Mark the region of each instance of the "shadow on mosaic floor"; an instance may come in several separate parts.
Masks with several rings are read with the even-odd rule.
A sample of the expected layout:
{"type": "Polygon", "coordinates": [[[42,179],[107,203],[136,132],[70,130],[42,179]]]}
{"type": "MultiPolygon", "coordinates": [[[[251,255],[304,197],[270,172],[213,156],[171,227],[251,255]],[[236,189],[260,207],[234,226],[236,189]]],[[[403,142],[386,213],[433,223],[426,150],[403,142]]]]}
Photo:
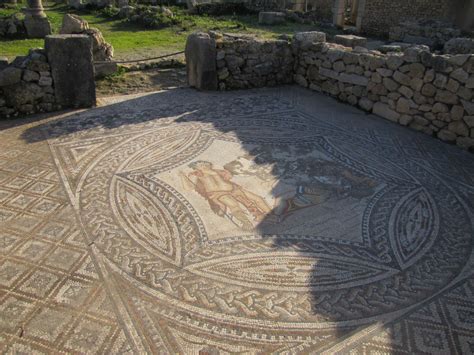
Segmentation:
{"type": "MultiPolygon", "coordinates": [[[[165,183],[193,205],[207,230],[207,240],[215,251],[210,259],[202,263],[201,273],[214,280],[225,280],[256,294],[258,307],[246,305],[250,318],[265,321],[277,320],[293,327],[289,333],[300,334],[297,328],[308,330],[302,324],[318,324],[317,334],[331,346],[335,338],[340,340],[372,325],[395,321],[405,315],[409,309],[418,307],[453,287],[453,283],[466,267],[471,254],[474,162],[471,155],[422,135],[366,115],[323,97],[316,100],[304,91],[283,89],[217,94],[195,93],[188,90],[168,91],[135,98],[79,113],[26,130],[23,137],[29,143],[44,140],[77,141],[115,134],[183,126],[175,149],[186,149],[188,137],[198,131],[205,141],[180,163],[157,169],[149,159],[134,171],[120,173],[122,179],[135,179],[139,175],[153,183],[165,183]]],[[[152,157],[161,146],[155,144],[148,152],[152,157]]],[[[406,334],[392,334],[399,342],[406,334]]],[[[383,342],[390,344],[390,331],[383,342]]]]}

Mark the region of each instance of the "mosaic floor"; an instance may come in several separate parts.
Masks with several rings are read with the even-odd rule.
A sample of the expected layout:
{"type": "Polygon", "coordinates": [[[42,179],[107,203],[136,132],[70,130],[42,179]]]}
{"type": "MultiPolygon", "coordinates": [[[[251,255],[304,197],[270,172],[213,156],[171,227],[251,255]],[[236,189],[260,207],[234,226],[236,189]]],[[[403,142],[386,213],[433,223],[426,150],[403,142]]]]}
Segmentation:
{"type": "Polygon", "coordinates": [[[225,93],[201,93],[183,89],[104,100],[102,107],[48,118],[0,122],[0,351],[6,353],[160,353],[165,354],[346,353],[474,353],[474,155],[303,89],[286,87],[278,89],[225,93]]]}

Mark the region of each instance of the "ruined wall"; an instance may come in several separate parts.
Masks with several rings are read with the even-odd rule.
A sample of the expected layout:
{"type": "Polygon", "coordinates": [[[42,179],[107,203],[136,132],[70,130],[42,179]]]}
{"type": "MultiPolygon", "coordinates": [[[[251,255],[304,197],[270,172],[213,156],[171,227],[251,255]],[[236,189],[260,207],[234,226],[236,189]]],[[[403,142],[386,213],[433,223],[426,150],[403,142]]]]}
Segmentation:
{"type": "Polygon", "coordinates": [[[36,49],[29,52],[28,56],[17,57],[13,62],[8,65],[3,64],[4,68],[0,68],[0,118],[6,118],[22,114],[28,114],[40,112],[47,112],[59,109],[55,97],[51,69],[43,49],[36,49]]]}
{"type": "Polygon", "coordinates": [[[221,90],[228,89],[239,89],[270,86],[291,83],[293,70],[294,58],[292,54],[291,45],[288,40],[261,40],[253,38],[223,36],[214,34],[217,48],[216,55],[216,62],[218,81],[218,86],[221,90]]]}
{"type": "Polygon", "coordinates": [[[0,17],[0,37],[6,37],[26,33],[26,29],[25,27],[23,18],[18,14],[14,14],[9,16],[0,17]]]}
{"type": "Polygon", "coordinates": [[[454,142],[464,148],[474,148],[474,54],[447,56],[434,55],[424,46],[417,46],[406,49],[404,53],[389,53],[384,55],[379,52],[357,52],[349,48],[334,44],[320,42],[298,52],[298,61],[296,65],[295,81],[300,85],[332,96],[389,120],[450,142],[454,142]]]}
{"type": "Polygon", "coordinates": [[[92,59],[92,41],[87,35],[52,35],[45,37],[45,49],[32,49],[27,56],[18,56],[10,64],[6,58],[0,58],[0,119],[42,112],[48,112],[66,108],[90,107],[95,105],[95,92],[94,71],[92,59]]]}
{"type": "Polygon", "coordinates": [[[448,55],[436,55],[430,52],[428,46],[413,46],[400,53],[393,52],[385,54],[359,47],[355,49],[325,42],[325,34],[320,32],[303,32],[295,34],[293,40],[260,40],[250,37],[235,38],[212,33],[217,51],[211,55],[215,58],[218,87],[222,90],[261,87],[295,82],[302,86],[328,95],[394,122],[456,144],[466,149],[474,150],[474,54],[448,55]]]}
{"type": "Polygon", "coordinates": [[[401,21],[426,19],[429,20],[443,20],[448,21],[452,20],[454,15],[453,0],[365,0],[365,7],[363,13],[358,15],[362,17],[361,26],[361,31],[368,34],[375,35],[388,35],[389,27],[398,25],[401,21]]]}
{"type": "Polygon", "coordinates": [[[405,21],[400,23],[396,26],[390,27],[389,34],[389,39],[390,41],[420,44],[424,44],[429,46],[433,49],[439,49],[443,47],[445,43],[454,38],[461,37],[461,29],[451,26],[448,22],[429,20],[419,20],[417,21],[405,21]]]}

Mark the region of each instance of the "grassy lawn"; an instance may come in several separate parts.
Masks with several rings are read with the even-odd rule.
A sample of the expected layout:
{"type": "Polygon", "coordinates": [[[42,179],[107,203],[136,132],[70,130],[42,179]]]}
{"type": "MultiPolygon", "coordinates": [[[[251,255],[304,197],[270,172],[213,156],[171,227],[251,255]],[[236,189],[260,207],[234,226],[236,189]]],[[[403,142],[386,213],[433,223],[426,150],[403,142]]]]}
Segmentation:
{"type": "MultiPolygon", "coordinates": [[[[291,23],[270,27],[258,25],[257,16],[228,16],[216,17],[188,15],[181,9],[172,9],[182,16],[186,25],[159,29],[147,29],[135,24],[116,18],[106,18],[97,11],[74,11],[61,4],[46,8],[46,12],[53,28],[53,32],[57,33],[61,25],[63,14],[68,13],[75,13],[88,21],[90,26],[98,28],[103,34],[106,40],[114,46],[116,58],[130,58],[134,59],[178,51],[184,49],[185,41],[188,34],[197,30],[216,30],[226,32],[259,34],[263,37],[273,37],[283,33],[292,33],[300,31],[314,30],[316,26],[291,23]]],[[[8,38],[10,39],[0,39],[0,56],[12,57],[26,54],[30,48],[43,47],[43,39],[8,38]]],[[[15,9],[0,9],[0,16],[8,15],[20,11],[22,5],[18,5],[15,9]]]]}

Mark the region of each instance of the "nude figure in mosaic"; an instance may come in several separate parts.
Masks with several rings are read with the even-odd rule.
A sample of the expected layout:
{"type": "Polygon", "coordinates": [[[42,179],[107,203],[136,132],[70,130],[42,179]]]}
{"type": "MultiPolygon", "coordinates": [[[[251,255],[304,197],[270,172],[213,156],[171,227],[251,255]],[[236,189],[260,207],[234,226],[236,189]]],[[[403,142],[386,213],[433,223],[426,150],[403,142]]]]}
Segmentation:
{"type": "Polygon", "coordinates": [[[194,170],[188,174],[182,173],[183,184],[187,187],[194,189],[197,193],[207,200],[213,212],[222,217],[227,216],[235,223],[234,219],[239,223],[237,223],[243,230],[249,230],[253,229],[254,223],[249,219],[252,215],[254,222],[259,222],[272,211],[263,198],[255,194],[236,183],[231,180],[233,176],[228,170],[216,169],[211,162],[204,161],[195,161],[188,166],[194,170]]]}

